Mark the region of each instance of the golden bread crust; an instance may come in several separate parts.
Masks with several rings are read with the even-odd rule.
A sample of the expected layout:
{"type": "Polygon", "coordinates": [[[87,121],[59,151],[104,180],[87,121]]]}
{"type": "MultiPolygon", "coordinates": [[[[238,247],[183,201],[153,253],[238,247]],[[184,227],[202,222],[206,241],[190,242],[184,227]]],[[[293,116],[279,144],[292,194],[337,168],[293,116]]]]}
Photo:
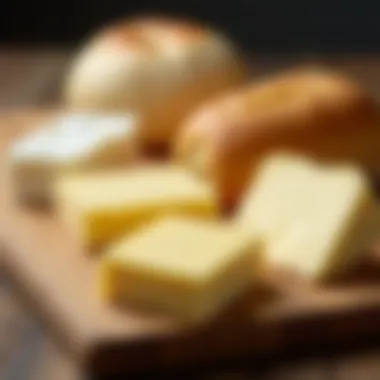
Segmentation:
{"type": "Polygon", "coordinates": [[[224,195],[229,198],[236,198],[243,188],[251,169],[262,154],[270,150],[287,148],[333,158],[347,158],[358,159],[363,155],[363,136],[376,136],[380,135],[377,103],[360,86],[338,74],[319,69],[301,69],[288,72],[258,83],[250,84],[236,92],[212,101],[191,115],[184,124],[177,139],[176,154],[181,159],[213,179],[217,184],[224,195]],[[358,135],[362,135],[360,139],[356,139],[358,135]]]}

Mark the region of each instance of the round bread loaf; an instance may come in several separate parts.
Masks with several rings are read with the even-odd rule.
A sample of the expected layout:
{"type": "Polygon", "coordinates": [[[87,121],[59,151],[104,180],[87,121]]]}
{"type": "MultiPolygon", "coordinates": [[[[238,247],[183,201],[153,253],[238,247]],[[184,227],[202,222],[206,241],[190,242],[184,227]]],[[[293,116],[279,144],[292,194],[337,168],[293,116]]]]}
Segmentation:
{"type": "Polygon", "coordinates": [[[195,170],[213,181],[226,201],[235,202],[241,194],[254,171],[255,165],[262,156],[272,150],[291,150],[330,159],[349,159],[371,167],[380,165],[380,127],[377,103],[360,86],[340,74],[317,68],[292,70],[259,82],[250,84],[238,90],[204,104],[187,119],[181,129],[175,145],[175,153],[177,157],[195,170]]]}
{"type": "Polygon", "coordinates": [[[158,17],[154,18],[145,17],[122,21],[105,28],[95,35],[79,53],[70,66],[64,90],[64,97],[69,108],[91,110],[136,112],[140,116],[142,139],[149,144],[166,144],[170,142],[182,119],[196,106],[208,98],[225,91],[236,85],[246,78],[247,70],[233,43],[222,34],[192,21],[179,19],[158,17]]]}

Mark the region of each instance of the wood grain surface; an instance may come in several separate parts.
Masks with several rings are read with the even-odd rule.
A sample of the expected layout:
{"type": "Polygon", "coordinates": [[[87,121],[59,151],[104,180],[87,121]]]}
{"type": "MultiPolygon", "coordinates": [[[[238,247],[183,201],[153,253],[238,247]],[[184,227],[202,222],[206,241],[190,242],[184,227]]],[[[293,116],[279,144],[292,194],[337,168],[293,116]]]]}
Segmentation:
{"type": "MultiPolygon", "coordinates": [[[[38,379],[42,380],[57,379],[68,380],[79,378],[66,353],[52,344],[43,327],[30,316],[30,310],[22,306],[9,287],[6,281],[2,279],[0,289],[0,378],[6,380],[38,379]]],[[[58,89],[68,61],[71,55],[70,51],[35,49],[24,50],[10,49],[0,49],[0,112],[8,115],[10,108],[47,106],[55,103],[59,97],[58,89]]],[[[320,352],[312,352],[313,357],[305,361],[300,359],[307,350],[296,355],[297,359],[288,360],[284,363],[279,361],[268,363],[259,361],[251,363],[249,370],[239,369],[226,370],[212,375],[207,375],[208,379],[295,379],[325,379],[348,380],[352,379],[375,380],[380,379],[380,349],[374,335],[374,347],[365,348],[370,342],[361,342],[345,348],[355,352],[349,354],[334,350],[324,354],[320,352]]],[[[367,86],[380,98],[380,57],[373,56],[359,57],[323,57],[319,56],[297,57],[261,57],[252,60],[253,73],[261,75],[299,62],[310,61],[323,61],[334,67],[339,67],[356,77],[367,86]]],[[[345,333],[349,334],[349,328],[345,333]]]]}

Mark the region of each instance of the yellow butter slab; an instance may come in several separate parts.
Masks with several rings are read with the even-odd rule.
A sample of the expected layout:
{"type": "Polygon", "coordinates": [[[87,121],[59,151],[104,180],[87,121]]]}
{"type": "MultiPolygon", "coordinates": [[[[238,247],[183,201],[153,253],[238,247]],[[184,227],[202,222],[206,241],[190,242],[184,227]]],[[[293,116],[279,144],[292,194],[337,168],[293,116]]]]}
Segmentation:
{"type": "Polygon", "coordinates": [[[108,249],[102,257],[101,285],[103,293],[109,301],[124,301],[151,309],[166,312],[189,321],[196,321],[208,319],[224,309],[240,294],[252,286],[256,274],[260,268],[260,260],[249,238],[234,227],[221,222],[191,218],[168,217],[155,222],[131,236],[127,236],[108,249]]]}
{"type": "Polygon", "coordinates": [[[215,193],[209,185],[196,177],[190,172],[183,168],[178,166],[162,164],[163,165],[151,165],[116,171],[105,171],[63,176],[57,183],[56,191],[57,209],[60,216],[65,222],[76,234],[84,246],[92,247],[106,244],[123,234],[131,232],[136,228],[151,220],[168,214],[195,215],[201,217],[214,217],[218,215],[219,209],[215,193]]]}
{"type": "Polygon", "coordinates": [[[260,241],[270,262],[293,268],[306,275],[315,278],[327,278],[335,273],[343,270],[369,248],[379,234],[380,216],[378,205],[368,180],[360,168],[350,165],[333,165],[321,164],[305,157],[293,154],[276,153],[267,157],[263,162],[248,191],[236,218],[237,223],[254,238],[260,241]]]}

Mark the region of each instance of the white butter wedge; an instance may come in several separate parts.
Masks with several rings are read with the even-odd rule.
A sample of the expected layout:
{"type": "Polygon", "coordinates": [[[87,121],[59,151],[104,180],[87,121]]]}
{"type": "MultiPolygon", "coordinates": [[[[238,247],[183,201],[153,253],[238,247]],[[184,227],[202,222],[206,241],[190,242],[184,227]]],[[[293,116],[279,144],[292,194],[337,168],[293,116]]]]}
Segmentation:
{"type": "Polygon", "coordinates": [[[315,279],[325,279],[343,270],[369,248],[380,232],[380,215],[379,208],[369,182],[360,168],[349,165],[332,165],[322,164],[302,156],[283,153],[276,153],[267,157],[263,162],[243,201],[236,220],[239,225],[255,239],[259,240],[270,262],[277,265],[287,266],[315,279]]]}
{"type": "Polygon", "coordinates": [[[134,116],[126,114],[98,114],[72,113],[55,119],[38,129],[17,140],[11,149],[10,160],[10,170],[14,183],[16,192],[31,199],[45,200],[50,197],[53,180],[62,172],[122,165],[130,161],[136,152],[136,126],[137,120],[134,116]]]}

